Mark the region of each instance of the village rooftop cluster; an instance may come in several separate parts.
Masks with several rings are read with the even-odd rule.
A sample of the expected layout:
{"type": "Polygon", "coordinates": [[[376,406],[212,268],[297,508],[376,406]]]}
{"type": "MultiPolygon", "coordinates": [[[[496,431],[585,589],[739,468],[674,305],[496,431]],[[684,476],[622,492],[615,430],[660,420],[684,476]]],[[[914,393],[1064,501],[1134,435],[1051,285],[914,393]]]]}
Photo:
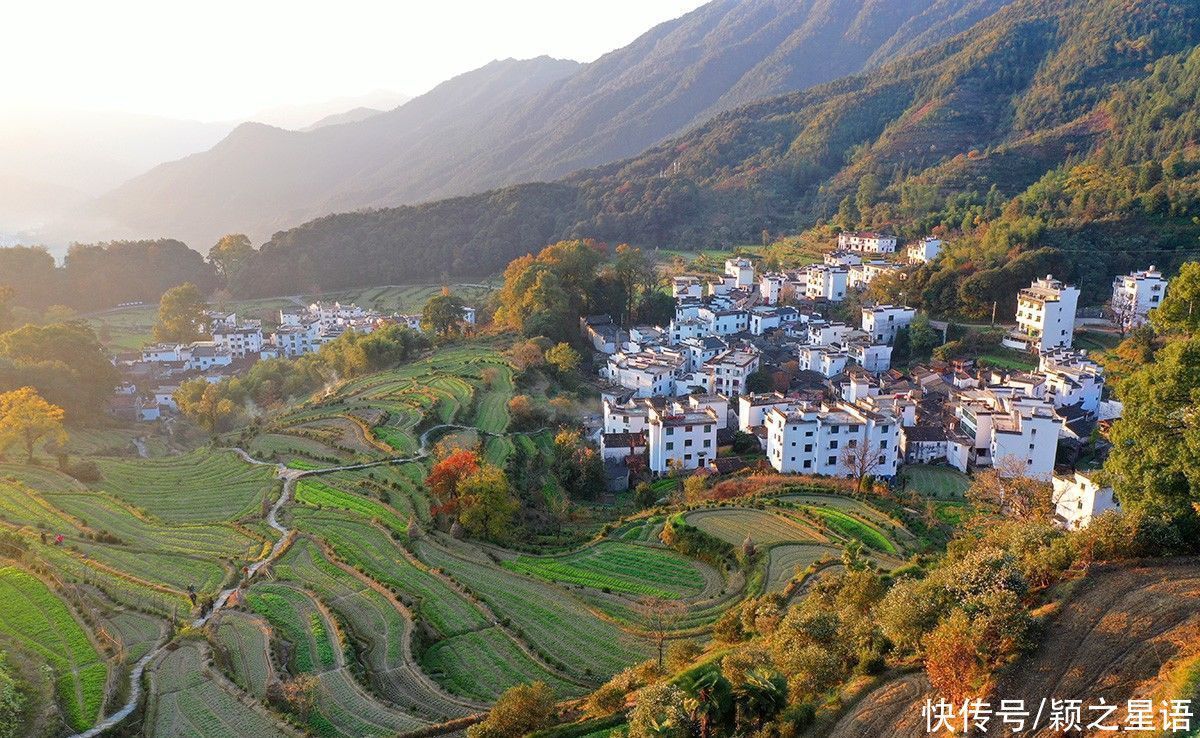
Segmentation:
{"type": "MultiPolygon", "coordinates": [[[[124,378],[110,404],[115,415],[127,420],[152,421],[179,411],[174,396],[182,382],[200,377],[213,384],[242,373],[257,361],[283,357],[292,358],[315,352],[350,330],[364,336],[387,324],[400,324],[417,331],[422,330],[420,314],[385,314],[348,303],[315,301],[307,306],[278,310],[278,326],[266,333],[260,320],[241,320],[236,312],[212,311],[207,312],[209,339],[183,344],[173,343],[148,345],[139,352],[120,353],[114,357],[114,363],[122,372],[124,378]]],[[[462,322],[468,325],[476,324],[475,307],[462,307],[462,322]]]]}
{"type": "MultiPolygon", "coordinates": [[[[991,467],[1007,478],[1018,475],[1054,483],[1058,522],[1069,529],[1085,526],[1092,516],[1119,505],[1110,492],[1075,470],[1095,427],[1121,416],[1121,403],[1106,398],[1104,369],[1072,346],[1079,290],[1047,274],[1018,293],[1017,326],[1003,338],[1003,345],[1036,357],[1037,369],[1029,372],[980,367],[973,360],[920,364],[902,369],[891,366],[896,333],[910,326],[918,311],[902,305],[864,305],[857,326],[825,318],[852,291],[862,291],[879,275],[938,258],[943,244],[936,238],[924,238],[898,253],[896,237],[875,233],[843,233],[823,262],[795,271],[758,273],[750,257],[729,258],[721,275],[683,275],[672,279],[675,316],[668,326],[619,326],[607,315],[582,316],[579,328],[596,353],[604,386],[602,424],[595,430],[614,487],[627,483],[630,457],[643,458],[652,474],[730,472],[740,460],[716,454],[738,432],[754,436],[769,465],[778,472],[894,480],[903,464],[946,464],[960,471],[991,467]],[[791,360],[799,367],[785,391],[751,392],[746,385],[757,372],[774,373],[791,360]]],[[[1111,304],[1115,320],[1127,329],[1141,325],[1166,294],[1167,280],[1152,268],[1115,279],[1111,304]]]]}

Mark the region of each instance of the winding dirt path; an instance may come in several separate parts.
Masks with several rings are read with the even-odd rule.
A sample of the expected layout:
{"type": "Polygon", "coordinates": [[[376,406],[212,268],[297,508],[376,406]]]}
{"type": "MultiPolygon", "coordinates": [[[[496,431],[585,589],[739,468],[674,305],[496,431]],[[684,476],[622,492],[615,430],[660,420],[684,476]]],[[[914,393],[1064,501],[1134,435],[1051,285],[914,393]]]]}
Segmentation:
{"type": "MultiPolygon", "coordinates": [[[[241,447],[231,449],[249,464],[275,466],[277,477],[284,480],[283,492],[269,510],[266,521],[269,526],[280,533],[268,554],[248,567],[250,577],[275,560],[286,549],[295,533],[280,521],[279,513],[293,499],[297,481],[305,477],[391,464],[408,463],[430,457],[429,440],[434,433],[445,430],[479,430],[473,426],[457,424],[438,424],[427,429],[420,435],[420,446],[417,453],[407,456],[390,458],[358,464],[334,466],[310,470],[295,470],[282,465],[255,459],[241,447]]],[[[74,735],[69,738],[93,738],[118,725],[134,711],[142,697],[142,676],[148,663],[162,653],[168,641],[161,641],[137,662],[131,671],[129,697],[122,707],[86,731],[74,735]]],[[[234,586],[221,591],[215,599],[209,612],[193,621],[193,627],[202,627],[224,608],[238,587],[234,586]]],[[[501,434],[478,431],[485,435],[518,435],[541,432],[546,429],[521,433],[501,434]]]]}

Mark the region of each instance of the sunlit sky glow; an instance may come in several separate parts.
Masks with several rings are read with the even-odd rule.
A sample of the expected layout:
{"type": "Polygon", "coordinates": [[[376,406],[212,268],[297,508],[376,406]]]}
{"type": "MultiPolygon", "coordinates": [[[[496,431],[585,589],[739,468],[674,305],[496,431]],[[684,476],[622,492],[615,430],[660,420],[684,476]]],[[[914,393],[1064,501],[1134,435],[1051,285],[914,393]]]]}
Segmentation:
{"type": "Polygon", "coordinates": [[[702,4],[702,0],[612,0],[585,2],[571,0],[343,0],[320,3],[291,0],[207,0],[203,2],[153,0],[38,0],[7,3],[4,12],[4,73],[0,75],[0,99],[8,109],[45,107],[144,113],[209,121],[243,119],[268,107],[321,101],[384,89],[417,95],[443,80],[499,58],[545,55],[587,61],[625,44],[655,24],[676,17],[702,4]]]}

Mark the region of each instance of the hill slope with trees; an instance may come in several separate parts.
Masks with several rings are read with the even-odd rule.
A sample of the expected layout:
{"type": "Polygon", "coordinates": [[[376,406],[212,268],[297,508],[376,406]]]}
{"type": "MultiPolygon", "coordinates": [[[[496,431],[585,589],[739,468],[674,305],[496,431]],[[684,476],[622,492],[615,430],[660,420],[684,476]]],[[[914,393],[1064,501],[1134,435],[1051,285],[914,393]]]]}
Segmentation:
{"type": "Polygon", "coordinates": [[[95,204],[96,228],[116,228],[119,236],[169,233],[203,249],[227,231],[243,231],[259,242],[275,231],[332,212],[415,203],[515,183],[558,178],[576,170],[630,157],[719,113],[755,99],[806,88],[858,71],[962,31],[1010,0],[716,0],[684,16],[651,29],[630,44],[585,65],[548,58],[498,61],[449,81],[408,104],[365,120],[301,133],[257,125],[243,125],[211,151],[163,165],[123,185],[95,204]]]}
{"type": "MultiPolygon", "coordinates": [[[[1043,244],[1070,251],[1126,249],[1143,261],[1148,250],[1194,244],[1191,145],[1196,141],[1195,60],[1189,56],[1200,35],[1200,8],[1181,0],[1155,0],[1145,3],[1019,0],[965,32],[931,48],[857,76],[736,109],[628,161],[593,169],[552,184],[529,184],[415,206],[327,216],[275,235],[235,284],[243,292],[278,293],[310,281],[326,288],[494,272],[513,258],[564,237],[586,237],[641,245],[695,248],[759,240],[762,231],[793,232],[826,220],[845,227],[884,227],[912,237],[934,228],[984,244],[987,259],[1001,260],[1043,244]]],[[[947,294],[987,263],[965,264],[951,254],[955,275],[947,294]]],[[[1110,269],[1127,269],[1128,257],[1109,261],[1110,269]]]]}

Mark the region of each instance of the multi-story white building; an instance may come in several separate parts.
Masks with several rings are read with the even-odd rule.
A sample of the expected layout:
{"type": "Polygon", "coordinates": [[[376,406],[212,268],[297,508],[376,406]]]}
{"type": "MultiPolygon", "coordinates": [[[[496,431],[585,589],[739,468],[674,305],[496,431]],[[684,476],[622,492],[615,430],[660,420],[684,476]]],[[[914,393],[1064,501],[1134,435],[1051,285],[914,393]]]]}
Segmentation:
{"type": "Polygon", "coordinates": [[[285,357],[293,357],[312,352],[319,348],[319,331],[320,327],[315,321],[306,323],[283,324],[271,335],[271,342],[285,357]]]}
{"type": "Polygon", "coordinates": [[[816,372],[828,378],[842,373],[850,359],[849,352],[835,344],[830,346],[820,345],[801,345],[798,349],[798,364],[800,370],[816,372]]]}
{"type": "Polygon", "coordinates": [[[638,397],[670,396],[676,394],[676,381],[686,373],[687,356],[679,350],[661,349],[630,354],[618,352],[610,356],[605,366],[601,371],[602,377],[624,388],[632,391],[638,397]]]}
{"type": "Polygon", "coordinates": [[[916,316],[916,310],[912,308],[885,304],[871,307],[863,307],[861,311],[862,330],[866,332],[874,343],[881,344],[890,344],[894,342],[897,332],[902,328],[906,328],[916,316]]]}
{"type": "Polygon", "coordinates": [[[760,297],[765,304],[770,305],[777,305],[780,301],[789,280],[787,275],[782,273],[766,273],[761,276],[759,282],[759,289],[760,297]]]}
{"type": "Polygon", "coordinates": [[[775,407],[785,407],[795,402],[778,392],[761,394],[743,394],[738,399],[738,430],[745,432],[750,432],[752,428],[764,425],[766,414],[775,407]]]}
{"type": "Polygon", "coordinates": [[[734,278],[734,287],[752,287],[755,281],[755,269],[753,263],[749,259],[741,257],[738,257],[725,260],[725,274],[734,278]]]}
{"type": "Polygon", "coordinates": [[[1119,276],[1114,280],[1111,303],[1115,319],[1122,323],[1123,327],[1127,330],[1138,327],[1146,322],[1150,311],[1160,305],[1166,294],[1168,282],[1152,264],[1147,270],[1134,272],[1128,275],[1119,276]]]}
{"type": "Polygon", "coordinates": [[[846,476],[856,474],[854,461],[858,454],[870,453],[874,460],[869,473],[888,478],[896,474],[900,460],[900,423],[889,415],[864,411],[852,404],[842,403],[818,406],[811,403],[800,402],[789,405],[772,407],[765,415],[768,461],[778,472],[846,476]]]}
{"type": "Polygon", "coordinates": [[[841,250],[830,252],[826,252],[823,256],[823,264],[829,266],[850,268],[850,267],[862,264],[863,260],[859,254],[841,250]]]}
{"type": "Polygon", "coordinates": [[[894,253],[896,251],[897,239],[893,236],[871,232],[844,232],[839,234],[838,241],[838,248],[841,249],[865,253],[882,254],[894,253]]]}
{"type": "Polygon", "coordinates": [[[1048,275],[1044,278],[1035,280],[1029,288],[1022,289],[1018,295],[1017,328],[1005,337],[1004,345],[1018,350],[1043,351],[1059,347],[1068,347],[1072,346],[1074,326],[1079,290],[1048,275]]]}
{"type": "Polygon", "coordinates": [[[876,277],[889,273],[899,271],[899,267],[888,262],[876,261],[871,261],[848,267],[847,284],[849,288],[861,290],[866,288],[876,277]]]}
{"type": "Polygon", "coordinates": [[[823,299],[833,302],[844,301],[848,287],[848,268],[825,265],[815,265],[807,268],[806,275],[805,296],[811,299],[823,299]]]}
{"type": "Polygon", "coordinates": [[[972,440],[972,463],[978,466],[993,466],[1005,476],[1023,475],[1032,478],[1048,480],[1053,473],[1060,426],[1052,405],[1039,399],[1002,394],[992,390],[969,390],[962,393],[954,407],[959,432],[972,440]]]}
{"type": "Polygon", "coordinates": [[[712,408],[694,409],[669,403],[662,409],[651,407],[648,412],[647,429],[650,471],[661,474],[677,468],[685,470],[701,468],[717,456],[717,414],[712,408]]]}
{"type": "Polygon", "coordinates": [[[853,332],[851,327],[843,323],[815,319],[809,321],[807,325],[807,343],[816,346],[831,346],[835,344],[845,344],[853,332]]]}
{"type": "Polygon", "coordinates": [[[685,339],[678,344],[678,349],[686,353],[688,358],[687,371],[692,372],[702,371],[706,363],[729,348],[729,344],[718,336],[703,335],[698,337],[685,339]]]}
{"type": "Polygon", "coordinates": [[[684,298],[691,298],[698,299],[703,296],[704,286],[699,277],[688,275],[674,277],[672,281],[672,295],[675,299],[684,298]]]}
{"type": "Polygon", "coordinates": [[[1044,395],[1056,408],[1079,405],[1087,413],[1094,415],[1099,413],[1102,399],[1104,383],[1104,370],[1098,365],[1085,359],[1085,363],[1075,366],[1055,366],[1043,370],[1046,377],[1044,395]]]}
{"type": "Polygon", "coordinates": [[[673,319],[668,328],[668,339],[670,343],[677,344],[690,339],[707,335],[708,323],[696,317],[686,317],[673,319]]]}
{"type": "Polygon", "coordinates": [[[602,402],[603,412],[603,433],[640,433],[645,432],[650,404],[643,400],[632,400],[621,402],[605,397],[602,402]]]}
{"type": "Polygon", "coordinates": [[[865,370],[874,374],[878,374],[888,371],[891,367],[890,363],[892,351],[892,346],[884,344],[874,344],[868,341],[852,341],[845,347],[849,358],[861,366],[865,370]]]}
{"type": "Polygon", "coordinates": [[[762,355],[755,349],[749,347],[725,351],[707,362],[704,367],[710,378],[710,392],[722,394],[728,397],[735,397],[746,392],[746,379],[760,368],[762,355]]]}
{"type": "Polygon", "coordinates": [[[702,306],[698,311],[697,317],[701,320],[706,322],[709,333],[715,335],[729,335],[747,330],[749,326],[749,316],[747,311],[732,309],[718,309],[708,306],[702,306]]]}
{"type": "Polygon", "coordinates": [[[229,366],[233,360],[232,353],[218,346],[213,341],[200,341],[190,344],[190,358],[188,362],[188,368],[193,370],[206,371],[214,367],[229,366]]]}
{"type": "Polygon", "coordinates": [[[774,308],[763,306],[753,307],[749,312],[749,332],[753,335],[762,335],[769,330],[782,327],[786,324],[800,320],[799,312],[795,308],[789,307],[774,308]]]}
{"type": "Polygon", "coordinates": [[[942,246],[942,240],[936,237],[928,236],[917,241],[907,246],[906,251],[907,260],[911,263],[929,263],[935,260],[941,252],[942,246]]]}
{"type": "Polygon", "coordinates": [[[255,325],[233,325],[221,324],[212,330],[212,340],[219,347],[227,351],[237,358],[244,358],[247,354],[260,352],[263,345],[263,337],[261,326],[255,325]]]}
{"type": "Polygon", "coordinates": [[[1055,506],[1054,522],[1065,529],[1074,530],[1086,528],[1094,518],[1108,511],[1120,512],[1121,507],[1111,487],[1103,487],[1087,475],[1076,472],[1070,476],[1054,476],[1052,481],[1055,506]]]}

